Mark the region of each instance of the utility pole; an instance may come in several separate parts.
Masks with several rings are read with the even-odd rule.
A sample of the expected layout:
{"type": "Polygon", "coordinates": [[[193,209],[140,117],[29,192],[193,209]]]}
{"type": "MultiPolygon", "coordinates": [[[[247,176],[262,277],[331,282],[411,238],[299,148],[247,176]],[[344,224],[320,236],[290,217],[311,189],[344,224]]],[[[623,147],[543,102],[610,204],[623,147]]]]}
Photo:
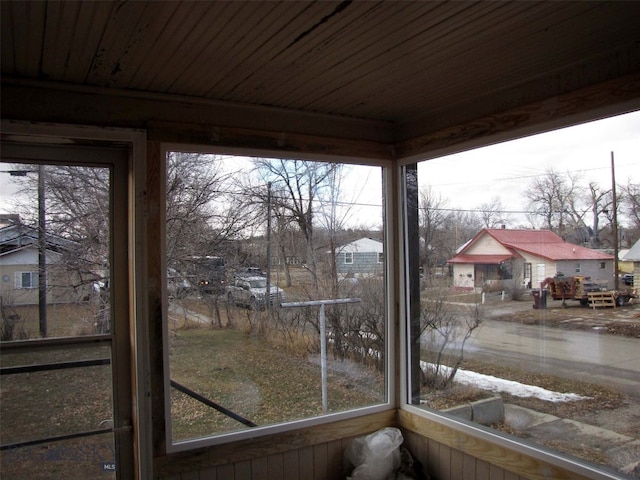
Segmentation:
{"type": "Polygon", "coordinates": [[[37,170],[14,170],[2,171],[2,173],[7,173],[11,176],[16,177],[26,177],[28,173],[38,173],[38,179],[37,197],[38,205],[38,238],[37,242],[38,252],[38,294],[39,316],[39,327],[41,338],[47,337],[47,299],[46,295],[47,285],[47,276],[46,253],[47,244],[46,239],[46,232],[45,183],[45,165],[39,164],[37,170]]]}
{"type": "Polygon", "coordinates": [[[614,289],[618,291],[619,285],[619,277],[618,254],[619,250],[618,239],[617,205],[615,176],[614,155],[613,150],[611,153],[611,164],[612,186],[612,193],[613,223],[612,227],[613,233],[614,259],[614,289]]]}
{"type": "Polygon", "coordinates": [[[271,284],[270,280],[271,272],[271,182],[268,182],[267,186],[268,190],[267,195],[267,248],[266,255],[267,259],[266,272],[266,308],[268,312],[271,312],[271,284]]]}

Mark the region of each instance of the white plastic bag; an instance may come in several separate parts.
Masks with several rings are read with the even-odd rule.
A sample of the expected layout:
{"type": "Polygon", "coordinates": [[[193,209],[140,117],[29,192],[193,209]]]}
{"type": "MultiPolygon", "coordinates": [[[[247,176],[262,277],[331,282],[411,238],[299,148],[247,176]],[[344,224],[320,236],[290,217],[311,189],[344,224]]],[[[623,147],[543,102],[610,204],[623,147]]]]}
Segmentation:
{"type": "Polygon", "coordinates": [[[354,439],[345,451],[345,459],[355,468],[348,479],[357,480],[390,480],[395,479],[395,473],[401,464],[399,448],[403,441],[402,435],[399,429],[391,427],[387,427],[366,436],[354,439]]]}

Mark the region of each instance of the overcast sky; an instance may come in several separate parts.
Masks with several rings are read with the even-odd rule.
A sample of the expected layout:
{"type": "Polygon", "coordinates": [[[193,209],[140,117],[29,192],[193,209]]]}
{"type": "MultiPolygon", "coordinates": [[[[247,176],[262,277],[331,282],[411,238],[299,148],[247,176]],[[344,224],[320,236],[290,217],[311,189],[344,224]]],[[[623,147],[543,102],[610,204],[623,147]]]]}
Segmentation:
{"type": "MultiPolygon", "coordinates": [[[[527,209],[527,202],[523,193],[536,176],[544,175],[551,166],[559,173],[569,172],[580,173],[586,185],[589,181],[596,181],[605,189],[611,188],[611,152],[614,152],[616,184],[640,183],[640,111],[603,120],[525,138],[419,163],[419,182],[422,187],[430,185],[433,191],[446,200],[450,208],[474,210],[499,195],[504,211],[523,211],[527,209]]],[[[379,204],[381,181],[378,168],[362,167],[349,167],[352,172],[353,180],[348,183],[354,187],[342,195],[342,201],[366,204],[379,204]]],[[[15,184],[7,173],[0,173],[0,213],[13,213],[12,198],[15,191],[15,184]]],[[[360,208],[361,213],[353,226],[376,228],[380,225],[379,209],[360,208]]],[[[0,163],[0,170],[9,169],[10,165],[0,163]]]]}
{"type": "Polygon", "coordinates": [[[430,185],[433,191],[446,199],[450,208],[473,209],[484,203],[489,203],[493,197],[500,196],[504,210],[525,211],[528,205],[523,193],[536,176],[544,175],[550,167],[560,173],[572,172],[581,174],[585,185],[594,180],[604,189],[610,189],[612,184],[611,165],[611,152],[614,152],[615,176],[617,185],[640,182],[640,111],[612,118],[524,138],[420,163],[418,169],[420,186],[430,185]]]}

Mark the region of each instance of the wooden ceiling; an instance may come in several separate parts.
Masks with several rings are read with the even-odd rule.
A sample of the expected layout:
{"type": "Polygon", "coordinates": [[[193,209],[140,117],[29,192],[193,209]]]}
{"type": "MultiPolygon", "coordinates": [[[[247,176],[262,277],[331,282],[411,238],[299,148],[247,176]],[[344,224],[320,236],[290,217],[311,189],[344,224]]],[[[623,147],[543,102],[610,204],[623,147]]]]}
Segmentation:
{"type": "MultiPolygon", "coordinates": [[[[386,143],[405,142],[475,120],[555,98],[609,82],[625,91],[621,100],[637,97],[640,66],[640,2],[593,1],[563,2],[480,2],[268,1],[128,1],[2,1],[2,86],[33,84],[61,85],[137,95],[165,95],[190,101],[213,101],[244,108],[247,118],[251,112],[281,112],[300,123],[314,117],[317,125],[353,119],[386,143]]],[[[256,128],[255,124],[238,120],[235,126],[256,128]]],[[[366,133],[343,133],[347,137],[366,137],[366,133]]]]}

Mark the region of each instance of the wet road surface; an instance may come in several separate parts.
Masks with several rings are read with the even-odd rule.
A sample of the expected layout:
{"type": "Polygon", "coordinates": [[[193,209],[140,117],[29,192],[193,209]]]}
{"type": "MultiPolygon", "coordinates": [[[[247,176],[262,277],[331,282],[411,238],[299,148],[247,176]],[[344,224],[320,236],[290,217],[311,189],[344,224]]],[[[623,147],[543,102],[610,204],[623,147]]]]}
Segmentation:
{"type": "Polygon", "coordinates": [[[503,362],[507,365],[538,372],[549,373],[559,376],[609,386],[614,386],[627,393],[640,396],[640,339],[604,334],[588,331],[565,330],[542,326],[528,325],[492,320],[486,320],[467,342],[465,349],[465,357],[494,362],[503,362]]]}

